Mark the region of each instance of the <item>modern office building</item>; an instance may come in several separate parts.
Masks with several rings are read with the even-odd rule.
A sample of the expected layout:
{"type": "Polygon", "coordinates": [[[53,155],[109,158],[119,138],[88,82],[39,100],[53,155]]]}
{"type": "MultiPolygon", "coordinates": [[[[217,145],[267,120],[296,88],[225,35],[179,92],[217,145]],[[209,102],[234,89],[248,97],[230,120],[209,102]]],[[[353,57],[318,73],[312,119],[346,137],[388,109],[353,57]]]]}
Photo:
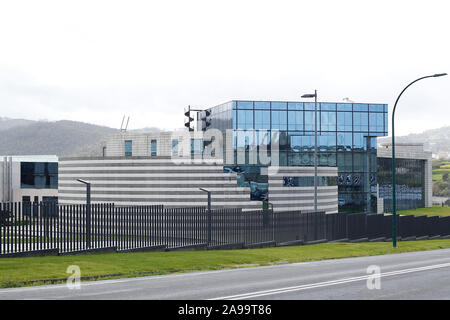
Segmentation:
{"type": "MultiPolygon", "coordinates": [[[[238,187],[251,188],[251,199],[256,201],[267,200],[271,202],[277,200],[274,190],[270,193],[268,167],[283,167],[296,168],[305,175],[305,168],[314,166],[314,136],[315,104],[310,102],[266,101],[232,101],[196,113],[197,122],[196,129],[192,134],[213,129],[221,131],[224,136],[223,162],[224,172],[236,174],[238,187]],[[261,161],[261,149],[266,149],[275,163],[261,161]],[[256,147],[257,160],[252,161],[251,152],[256,147]],[[276,152],[272,151],[274,145],[278,146],[276,152]],[[227,133],[231,132],[231,141],[227,133]]],[[[319,187],[338,188],[338,203],[340,211],[369,212],[377,212],[378,201],[377,160],[377,137],[387,136],[387,104],[339,103],[318,102],[317,106],[318,140],[318,168],[334,168],[337,172],[337,180],[332,175],[319,177],[319,187]]],[[[105,145],[105,156],[150,156],[155,154],[165,156],[173,155],[175,148],[180,148],[181,142],[173,138],[173,133],[165,133],[157,137],[151,134],[121,134],[110,138],[105,145]]],[[[304,188],[312,190],[315,184],[312,176],[286,175],[281,176],[285,192],[291,188],[304,188]]],[[[191,155],[202,153],[205,146],[202,140],[193,138],[190,143],[191,155]]],[[[292,197],[285,201],[294,201],[292,197]]]]}
{"type": "MultiPolygon", "coordinates": [[[[197,133],[176,132],[146,133],[136,134],[123,132],[109,137],[104,146],[104,157],[61,158],[59,164],[59,203],[84,203],[86,190],[84,185],[75,180],[82,179],[91,182],[91,199],[92,203],[109,202],[118,205],[150,205],[161,204],[167,207],[181,207],[206,206],[207,196],[199,187],[211,191],[212,201],[212,208],[241,208],[246,210],[263,208],[261,199],[253,199],[250,186],[239,183],[240,174],[224,170],[223,158],[209,158],[205,156],[201,136],[197,133]]],[[[313,178],[314,170],[310,167],[285,167],[267,166],[263,170],[270,179],[267,184],[272,196],[270,200],[275,211],[280,211],[293,209],[307,211],[314,210],[314,189],[305,183],[313,178]],[[289,185],[285,185],[286,177],[289,177],[289,185]]],[[[337,169],[330,167],[319,167],[321,182],[318,188],[318,209],[327,212],[337,212],[337,169]]]]}
{"type": "MultiPolygon", "coordinates": [[[[433,202],[432,193],[432,152],[424,151],[424,147],[422,143],[396,143],[395,147],[396,161],[396,201],[398,210],[409,209],[424,207],[431,207],[433,202]]],[[[384,207],[384,212],[392,212],[392,143],[386,143],[380,145],[377,151],[378,163],[378,169],[379,197],[383,199],[384,207]]]]}
{"type": "Polygon", "coordinates": [[[39,155],[33,156],[4,156],[0,157],[0,163],[1,167],[0,174],[0,178],[2,182],[0,186],[0,202],[56,202],[58,194],[58,157],[53,155],[39,155]]]}
{"type": "MultiPolygon", "coordinates": [[[[267,166],[260,163],[258,157],[257,164],[241,163],[236,155],[243,152],[249,152],[252,141],[249,132],[255,131],[254,139],[270,148],[270,144],[276,142],[279,146],[277,161],[281,167],[286,166],[293,167],[297,166],[308,167],[314,166],[314,150],[315,104],[308,102],[254,101],[231,101],[203,111],[198,117],[198,129],[207,130],[211,128],[218,129],[225,133],[228,129],[233,131],[233,142],[225,145],[225,154],[229,154],[230,149],[235,153],[231,159],[225,158],[225,170],[238,173],[239,186],[251,186],[253,199],[271,198],[268,185],[269,177],[261,170],[267,166]],[[270,133],[265,140],[257,136],[259,130],[265,130],[270,133]]],[[[340,103],[330,103],[318,102],[317,107],[318,137],[318,165],[322,167],[337,167],[338,173],[339,207],[340,211],[377,212],[377,137],[386,136],[388,131],[388,122],[387,118],[388,106],[384,104],[340,103]]],[[[313,179],[302,181],[303,186],[313,187],[313,179]]],[[[293,179],[286,178],[286,186],[293,179]]],[[[246,162],[251,156],[245,155],[246,162]]]]}

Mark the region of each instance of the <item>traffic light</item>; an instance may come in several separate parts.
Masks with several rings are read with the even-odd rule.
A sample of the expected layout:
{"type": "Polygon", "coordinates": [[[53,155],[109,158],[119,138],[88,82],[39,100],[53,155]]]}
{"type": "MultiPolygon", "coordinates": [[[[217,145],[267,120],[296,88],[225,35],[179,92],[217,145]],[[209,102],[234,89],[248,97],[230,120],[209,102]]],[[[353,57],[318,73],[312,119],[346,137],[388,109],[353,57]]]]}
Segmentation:
{"type": "Polygon", "coordinates": [[[184,126],[188,128],[190,132],[195,130],[191,127],[191,122],[195,121],[193,117],[191,117],[191,110],[189,105],[188,108],[183,111],[185,111],[184,114],[187,118],[187,120],[185,120],[184,126]]]}
{"type": "Polygon", "coordinates": [[[205,131],[211,126],[211,120],[210,118],[211,112],[210,110],[206,110],[203,112],[202,123],[202,130],[205,131]]]}

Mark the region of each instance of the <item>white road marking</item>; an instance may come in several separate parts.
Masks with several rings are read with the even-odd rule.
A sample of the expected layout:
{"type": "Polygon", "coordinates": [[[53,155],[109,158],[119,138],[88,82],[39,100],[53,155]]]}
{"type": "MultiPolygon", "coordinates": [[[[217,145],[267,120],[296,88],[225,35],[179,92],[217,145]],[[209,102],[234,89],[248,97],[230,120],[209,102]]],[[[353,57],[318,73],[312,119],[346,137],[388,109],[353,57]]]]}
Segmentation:
{"type": "MultiPolygon", "coordinates": [[[[208,300],[236,300],[247,299],[270,295],[285,293],[310,289],[329,286],[359,281],[366,280],[370,277],[373,277],[373,275],[366,275],[362,276],[329,281],[310,284],[290,287],[280,288],[261,291],[251,292],[243,294],[234,295],[215,298],[208,300]]],[[[441,264],[414,268],[406,269],[383,273],[380,274],[380,277],[385,277],[416,272],[424,271],[442,268],[450,267],[450,263],[441,264]]]]}

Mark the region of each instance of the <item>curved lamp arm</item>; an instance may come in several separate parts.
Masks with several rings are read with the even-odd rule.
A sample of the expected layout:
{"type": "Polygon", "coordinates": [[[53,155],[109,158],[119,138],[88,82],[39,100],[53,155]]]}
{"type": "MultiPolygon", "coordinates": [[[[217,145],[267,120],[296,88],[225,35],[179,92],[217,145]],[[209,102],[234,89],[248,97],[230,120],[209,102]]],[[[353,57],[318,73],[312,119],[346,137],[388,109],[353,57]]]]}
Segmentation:
{"type": "Polygon", "coordinates": [[[395,160],[395,140],[394,121],[394,117],[397,104],[399,100],[402,95],[410,86],[419,81],[428,78],[439,77],[448,75],[446,73],[442,73],[440,74],[436,74],[423,77],[417,79],[412,82],[403,89],[397,98],[393,109],[392,116],[392,147],[391,145],[392,151],[392,206],[393,236],[393,247],[396,248],[397,238],[396,215],[396,182],[395,167],[396,169],[395,160]]]}

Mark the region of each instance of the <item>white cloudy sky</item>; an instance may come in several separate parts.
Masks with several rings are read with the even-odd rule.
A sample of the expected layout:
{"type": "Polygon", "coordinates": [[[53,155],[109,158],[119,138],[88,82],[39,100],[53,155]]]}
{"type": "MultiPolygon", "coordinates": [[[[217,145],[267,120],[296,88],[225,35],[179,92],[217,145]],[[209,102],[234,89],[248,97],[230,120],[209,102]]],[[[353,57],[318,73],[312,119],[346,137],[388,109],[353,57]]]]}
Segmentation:
{"type": "MultiPolygon", "coordinates": [[[[345,1],[233,1],[196,0],[182,1],[19,1],[0,0],[0,116],[20,118],[58,120],[62,119],[79,120],[118,128],[124,114],[131,116],[129,128],[153,126],[169,129],[183,126],[183,108],[189,104],[200,107],[209,107],[232,99],[297,100],[301,94],[317,89],[321,101],[341,101],[345,97],[358,102],[388,103],[391,110],[396,97],[406,84],[420,76],[442,72],[450,72],[450,4],[446,1],[345,1]]],[[[424,80],[410,89],[402,99],[397,112],[397,134],[405,134],[450,125],[450,77],[424,80]]]]}

